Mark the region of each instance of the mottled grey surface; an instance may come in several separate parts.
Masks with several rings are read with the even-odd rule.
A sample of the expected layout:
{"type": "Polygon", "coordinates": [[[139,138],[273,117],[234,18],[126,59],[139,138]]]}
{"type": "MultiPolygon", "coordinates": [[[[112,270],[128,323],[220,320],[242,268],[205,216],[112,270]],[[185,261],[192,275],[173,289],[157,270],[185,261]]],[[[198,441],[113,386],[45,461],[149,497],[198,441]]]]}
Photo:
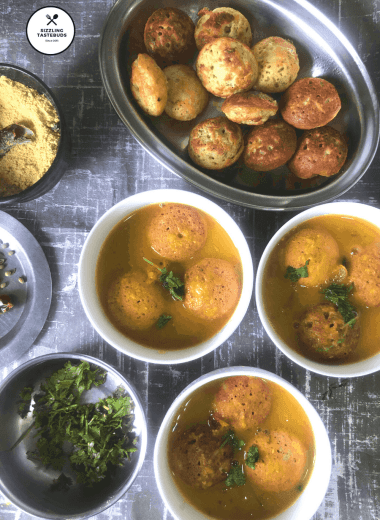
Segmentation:
{"type": "MultiPolygon", "coordinates": [[[[82,246],[89,231],[101,215],[117,202],[134,193],[157,188],[173,188],[198,191],[166,170],[141,147],[119,121],[102,88],[97,60],[97,48],[100,31],[107,13],[113,4],[112,0],[68,0],[55,4],[67,10],[76,22],[76,36],[71,48],[58,56],[44,56],[32,50],[25,36],[26,23],[32,12],[50,2],[23,0],[0,0],[0,61],[16,64],[40,76],[53,90],[61,102],[71,131],[73,148],[72,164],[61,181],[50,193],[32,202],[10,207],[6,211],[18,219],[34,234],[45,252],[53,277],[53,301],[46,324],[29,352],[9,366],[0,365],[0,380],[4,379],[16,366],[31,358],[51,352],[80,352],[96,356],[112,364],[134,383],[144,404],[148,420],[149,442],[147,457],[141,473],[130,490],[117,504],[97,516],[97,520],[172,520],[159,497],[153,473],[153,446],[160,423],[173,399],[191,381],[212,369],[232,365],[252,365],[275,372],[300,389],[317,409],[328,430],[332,446],[333,468],[328,492],[313,520],[375,520],[380,518],[380,374],[346,380],[331,379],[310,373],[292,363],[275,348],[262,328],[254,301],[240,326],[230,339],[213,353],[191,363],[162,367],[134,360],[107,345],[92,328],[81,307],[77,286],[77,267],[82,246]]],[[[380,91],[380,6],[378,0],[316,0],[312,3],[327,15],[348,38],[368,68],[376,89],[380,91]]],[[[235,219],[247,238],[256,266],[267,241],[294,213],[266,213],[236,206],[214,199],[235,219]]],[[[362,180],[340,199],[366,203],[380,208],[380,153],[362,180]]],[[[29,520],[31,516],[20,511],[0,495],[0,520],[29,520]]]]}

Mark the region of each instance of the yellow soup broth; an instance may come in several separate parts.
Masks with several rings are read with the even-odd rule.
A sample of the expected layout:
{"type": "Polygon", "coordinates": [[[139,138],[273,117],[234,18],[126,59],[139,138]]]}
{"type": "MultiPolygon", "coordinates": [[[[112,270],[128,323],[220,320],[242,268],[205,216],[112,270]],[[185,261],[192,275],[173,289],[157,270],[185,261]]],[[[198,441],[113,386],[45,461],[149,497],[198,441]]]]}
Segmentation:
{"type": "MultiPolygon", "coordinates": [[[[340,262],[346,263],[349,274],[351,251],[359,246],[363,248],[375,242],[380,242],[380,229],[366,221],[359,218],[340,215],[323,215],[311,219],[301,224],[289,232],[274,248],[267,262],[263,278],[263,302],[266,314],[278,336],[290,347],[302,355],[306,355],[298,341],[297,334],[294,324],[309,307],[326,301],[321,291],[328,283],[323,287],[307,287],[292,283],[284,277],[285,271],[282,261],[284,249],[288,241],[294,234],[303,229],[323,229],[330,233],[339,246],[340,262]]],[[[372,308],[367,307],[355,299],[355,287],[350,295],[349,300],[359,313],[360,321],[360,337],[358,345],[354,351],[348,354],[344,360],[324,360],[316,353],[314,359],[322,363],[335,364],[355,363],[377,354],[380,350],[380,307],[372,308]]],[[[348,283],[349,275],[346,279],[341,283],[348,283]]],[[[307,356],[311,357],[309,350],[307,356]]]]}
{"type": "Polygon", "coordinates": [[[165,308],[164,313],[173,317],[163,328],[158,329],[155,325],[144,330],[134,330],[116,320],[111,311],[108,302],[108,296],[109,288],[116,277],[132,271],[141,271],[157,285],[161,288],[159,281],[160,272],[145,261],[144,257],[148,259],[160,268],[165,268],[173,273],[183,281],[186,269],[205,258],[216,258],[226,260],[233,264],[240,278],[240,288],[242,281],[242,267],[239,253],[228,234],[216,220],[204,212],[198,210],[207,224],[207,239],[205,245],[190,258],[180,262],[171,262],[156,253],[150,244],[146,233],[147,225],[160,209],[161,204],[153,204],[142,208],[126,216],[111,230],[102,247],[98,257],[96,269],[96,285],[98,297],[105,313],[110,322],[124,335],[142,345],[163,350],[171,350],[184,349],[198,344],[214,336],[228,321],[232,313],[223,316],[212,320],[198,318],[189,310],[184,307],[183,302],[173,299],[168,290],[162,288],[162,295],[165,300],[165,308]]]}
{"type": "MultiPolygon", "coordinates": [[[[290,507],[299,496],[309,480],[313,467],[315,455],[315,445],[313,432],[308,417],[299,403],[290,393],[274,382],[264,380],[271,392],[272,400],[270,413],[259,426],[259,429],[272,431],[280,430],[296,437],[300,440],[306,451],[306,466],[302,477],[295,487],[285,492],[264,491],[257,486],[247,477],[244,485],[237,487],[226,487],[225,482],[220,482],[206,489],[199,489],[186,484],[180,478],[176,477],[175,469],[171,463],[171,447],[177,431],[181,431],[197,423],[205,423],[212,418],[212,405],[214,398],[224,379],[219,379],[208,384],[195,391],[178,412],[172,426],[168,444],[168,460],[177,486],[185,499],[201,512],[217,520],[229,520],[233,519],[244,520],[262,520],[271,518],[290,507]]],[[[234,458],[244,467],[245,450],[249,450],[249,443],[258,428],[235,432],[238,438],[243,440],[246,444],[242,450],[234,452],[234,458]]]]}

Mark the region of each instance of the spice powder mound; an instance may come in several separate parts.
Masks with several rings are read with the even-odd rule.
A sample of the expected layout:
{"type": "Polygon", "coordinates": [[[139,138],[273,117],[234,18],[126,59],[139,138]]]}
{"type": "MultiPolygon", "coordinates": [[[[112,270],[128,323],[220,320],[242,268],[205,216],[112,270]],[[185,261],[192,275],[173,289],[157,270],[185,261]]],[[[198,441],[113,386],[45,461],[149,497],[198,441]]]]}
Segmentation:
{"type": "Polygon", "coordinates": [[[59,122],[59,117],[53,105],[46,97],[35,90],[1,75],[0,80],[0,130],[12,124],[22,125],[33,131],[34,135],[30,143],[15,146],[0,159],[0,198],[16,194],[33,185],[45,174],[51,165],[56,155],[60,136],[57,126],[59,122]]]}

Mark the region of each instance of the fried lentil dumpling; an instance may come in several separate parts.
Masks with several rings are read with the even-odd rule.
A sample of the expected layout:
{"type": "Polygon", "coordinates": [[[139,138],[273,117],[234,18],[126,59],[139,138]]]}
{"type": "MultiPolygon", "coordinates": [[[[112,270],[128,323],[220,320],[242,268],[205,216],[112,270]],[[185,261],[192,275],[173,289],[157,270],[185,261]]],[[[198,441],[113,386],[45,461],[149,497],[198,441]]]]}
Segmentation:
{"type": "Polygon", "coordinates": [[[252,51],[258,62],[259,69],[258,78],[255,84],[255,88],[263,92],[272,93],[284,92],[295,80],[299,71],[299,60],[297,54],[296,49],[292,43],[280,37],[268,37],[254,45],[252,51]]]}
{"type": "Polygon", "coordinates": [[[280,120],[270,120],[260,126],[253,128],[249,133],[246,138],[247,145],[244,151],[244,162],[247,167],[257,171],[269,171],[286,164],[295,152],[297,143],[297,137],[294,128],[285,122],[280,120]]]}
{"type": "Polygon", "coordinates": [[[137,58],[132,64],[131,83],[131,90],[134,97],[143,110],[150,115],[154,116],[158,116],[163,113],[167,100],[167,81],[163,72],[151,57],[146,54],[139,54],[137,58]]]}
{"type": "Polygon", "coordinates": [[[225,260],[212,258],[206,258],[189,268],[185,273],[184,279],[185,283],[185,291],[184,306],[191,311],[197,316],[204,319],[211,320],[219,318],[233,311],[239,300],[241,287],[239,276],[233,264],[225,260]]]}
{"type": "Polygon", "coordinates": [[[219,421],[224,421],[237,430],[243,430],[256,428],[268,416],[271,406],[271,393],[268,386],[261,378],[245,376],[235,376],[227,379],[223,382],[215,397],[213,405],[214,411],[214,417],[219,421]]]}
{"type": "Polygon", "coordinates": [[[258,71],[258,67],[256,59],[248,46],[241,42],[232,38],[226,37],[222,37],[213,40],[202,48],[197,58],[196,67],[197,73],[205,88],[214,95],[220,97],[225,98],[233,94],[250,90],[253,86],[257,78],[258,71]]]}
{"type": "Polygon", "coordinates": [[[349,272],[350,279],[354,284],[354,291],[355,299],[358,299],[368,307],[378,307],[380,304],[380,243],[376,242],[361,250],[360,250],[351,256],[349,272]]]}
{"type": "Polygon", "coordinates": [[[307,266],[308,273],[308,277],[301,277],[297,283],[304,286],[311,287],[319,286],[332,278],[339,263],[339,247],[336,241],[328,232],[323,229],[319,229],[305,228],[295,233],[288,241],[285,247],[283,262],[285,272],[288,266],[296,268],[300,268],[305,266],[307,261],[309,262],[307,266]]]}
{"type": "Polygon", "coordinates": [[[292,84],[281,98],[280,109],[282,116],[288,123],[297,128],[307,130],[324,126],[330,122],[337,114],[341,107],[341,101],[338,93],[334,85],[327,81],[321,78],[314,78],[310,77],[301,79],[292,84]]]}
{"type": "Polygon", "coordinates": [[[158,254],[172,261],[181,261],[192,257],[196,251],[200,250],[205,244],[207,237],[207,225],[204,219],[200,213],[196,208],[182,204],[172,203],[168,203],[161,206],[156,216],[153,217],[148,226],[147,233],[151,246],[158,254]]]}
{"type": "Polygon", "coordinates": [[[179,64],[171,65],[163,70],[167,80],[168,90],[168,99],[165,108],[165,112],[174,119],[182,121],[188,121],[193,119],[202,112],[208,103],[209,95],[192,68],[186,65],[179,64]]]}
{"type": "Polygon", "coordinates": [[[195,29],[195,39],[198,50],[201,50],[203,46],[214,39],[227,36],[236,39],[249,46],[252,44],[252,33],[250,25],[246,17],[236,10],[232,8],[226,7],[217,8],[211,11],[206,7],[198,12],[199,19],[195,29]]]}
{"type": "Polygon", "coordinates": [[[175,474],[181,478],[186,484],[196,488],[206,489],[226,479],[227,474],[230,469],[233,456],[233,447],[227,444],[221,448],[223,443],[221,434],[217,429],[213,429],[209,424],[197,424],[177,434],[170,449],[171,459],[171,464],[175,474]]]}
{"type": "Polygon", "coordinates": [[[195,27],[193,22],[188,15],[179,9],[172,7],[165,7],[156,10],[149,18],[145,26],[144,33],[144,42],[148,53],[155,58],[160,65],[167,65],[180,62],[182,63],[187,61],[193,56],[195,49],[194,31],[195,27]]]}
{"type": "Polygon", "coordinates": [[[235,94],[227,98],[222,105],[221,109],[227,117],[230,120],[240,124],[253,125],[262,125],[269,117],[273,116],[277,113],[278,107],[277,102],[269,96],[260,92],[255,92],[252,91],[248,92],[235,94]]]}
{"type": "Polygon", "coordinates": [[[131,329],[136,330],[141,330],[148,329],[157,322],[164,309],[164,302],[160,288],[147,281],[146,276],[141,272],[136,271],[125,274],[118,278],[111,284],[108,294],[108,309],[118,323],[122,326],[126,326],[131,329]]]}
{"type": "Polygon", "coordinates": [[[360,333],[359,318],[356,318],[356,322],[352,326],[345,323],[341,314],[333,304],[328,302],[319,304],[313,306],[305,312],[299,321],[294,324],[296,326],[300,344],[312,353],[325,360],[342,359],[356,349],[359,339],[360,333]]]}
{"type": "Polygon", "coordinates": [[[297,143],[297,148],[295,153],[288,163],[289,170],[300,178],[306,179],[314,177],[317,175],[329,177],[338,173],[344,164],[347,157],[348,149],[346,141],[340,132],[331,127],[326,126],[305,131],[297,143]]]}
{"type": "Polygon", "coordinates": [[[244,149],[244,144],[243,135],[241,129],[237,124],[222,116],[211,118],[204,120],[193,128],[190,134],[188,148],[188,152],[191,159],[197,164],[207,169],[219,170],[232,165],[238,160],[244,149]]]}
{"type": "Polygon", "coordinates": [[[306,450],[300,440],[293,435],[283,431],[274,431],[270,432],[266,430],[260,431],[246,444],[247,449],[253,445],[258,447],[259,459],[255,464],[255,470],[245,465],[245,472],[248,479],[261,489],[270,492],[281,492],[288,491],[297,486],[304,474],[306,463],[306,450]]]}

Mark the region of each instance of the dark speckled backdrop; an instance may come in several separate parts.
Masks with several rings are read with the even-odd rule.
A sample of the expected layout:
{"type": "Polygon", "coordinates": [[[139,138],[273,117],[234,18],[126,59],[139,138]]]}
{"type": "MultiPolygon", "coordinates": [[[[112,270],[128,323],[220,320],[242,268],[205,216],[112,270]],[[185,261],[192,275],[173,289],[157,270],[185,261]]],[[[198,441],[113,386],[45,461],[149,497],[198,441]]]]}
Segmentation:
{"type": "MultiPolygon", "coordinates": [[[[53,90],[61,102],[72,134],[73,154],[71,165],[61,181],[51,192],[37,200],[8,208],[7,212],[24,224],[35,236],[45,252],[53,277],[53,298],[50,313],[41,333],[27,354],[8,366],[0,365],[0,381],[25,360],[51,352],[74,351],[96,356],[112,364],[134,383],[140,393],[148,420],[149,442],[147,457],[139,476],[127,494],[114,506],[97,516],[96,520],[173,520],[161,501],[154,479],[152,458],[155,437],[162,419],[174,397],[192,380],[213,369],[231,365],[253,365],[275,372],[300,389],[317,409],[328,430],[332,446],[333,468],[328,492],[313,520],[379,520],[380,513],[380,373],[350,380],[331,379],[313,374],[293,364],[274,347],[261,326],[254,301],[240,326],[230,339],[213,353],[188,364],[162,367],[138,361],[121,354],[105,343],[93,329],[82,310],[77,289],[77,267],[82,246],[89,231],[101,215],[118,201],[137,192],[159,188],[196,189],[168,171],[143,150],[121,123],[110,104],[101,83],[97,55],[99,37],[105,17],[113,4],[112,0],[67,0],[53,4],[66,10],[73,17],[76,27],[76,37],[70,48],[58,56],[45,56],[38,53],[29,45],[25,35],[26,22],[34,10],[52,3],[30,0],[0,0],[0,61],[16,64],[40,76],[53,90]]],[[[380,0],[314,0],[313,4],[328,16],[348,38],[368,68],[376,89],[380,91],[380,0]]],[[[271,213],[240,207],[214,199],[234,218],[245,234],[252,252],[255,268],[268,239],[295,213],[271,213]]],[[[379,152],[367,173],[341,200],[361,202],[380,207],[380,156],[379,152]]],[[[20,511],[0,495],[0,520],[31,520],[31,516],[20,511]]]]}

